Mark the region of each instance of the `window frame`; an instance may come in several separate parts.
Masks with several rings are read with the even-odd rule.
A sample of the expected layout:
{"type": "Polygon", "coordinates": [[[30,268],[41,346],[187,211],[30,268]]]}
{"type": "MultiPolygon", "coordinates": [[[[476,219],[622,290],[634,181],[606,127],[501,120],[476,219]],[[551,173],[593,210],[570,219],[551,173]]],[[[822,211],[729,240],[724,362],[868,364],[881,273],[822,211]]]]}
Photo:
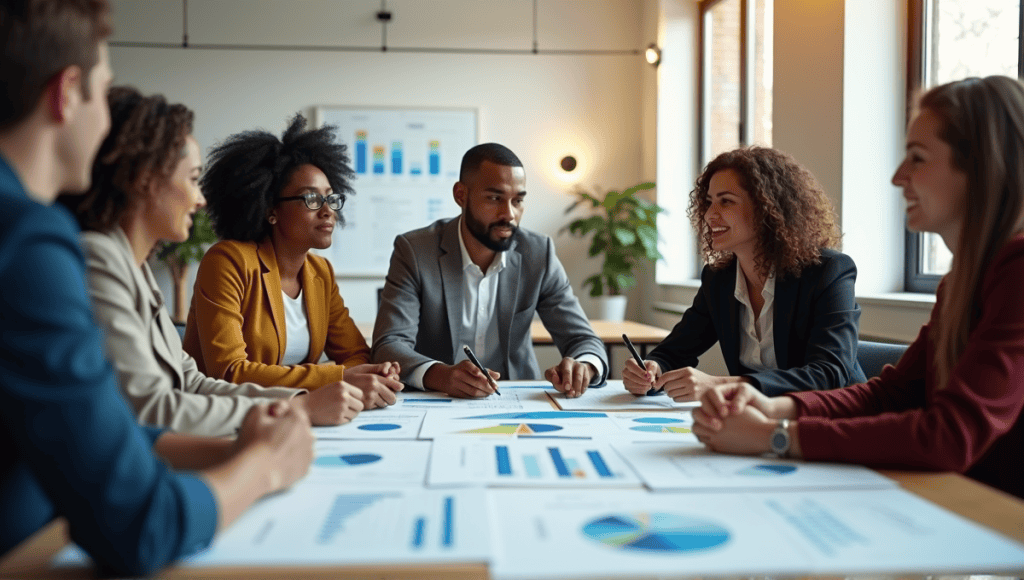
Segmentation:
{"type": "MultiPolygon", "coordinates": [[[[709,131],[705,124],[708,101],[709,84],[707,78],[709,60],[711,56],[707,24],[711,9],[725,0],[699,0],[698,5],[698,18],[699,22],[698,41],[699,52],[698,65],[698,96],[697,100],[698,116],[697,123],[699,134],[697,146],[697,157],[699,169],[703,170],[706,163],[705,159],[706,149],[709,142],[709,131]]],[[[753,101],[750,67],[752,44],[748,39],[752,34],[750,16],[753,0],[737,0],[740,5],[740,42],[739,51],[740,59],[739,116],[740,122],[737,128],[739,146],[749,145],[749,129],[752,125],[753,112],[751,105],[753,101]]]]}
{"type": "MultiPolygon", "coordinates": [[[[933,0],[908,0],[907,60],[905,124],[909,123],[915,97],[924,86],[925,78],[925,52],[929,49],[925,33],[933,0]]],[[[943,276],[933,274],[926,274],[922,271],[923,233],[914,233],[904,226],[906,243],[904,288],[907,292],[926,293],[934,294],[943,276]]],[[[1018,42],[1018,63],[1017,76],[1024,81],[1024,1],[1019,6],[1018,42]]]]}

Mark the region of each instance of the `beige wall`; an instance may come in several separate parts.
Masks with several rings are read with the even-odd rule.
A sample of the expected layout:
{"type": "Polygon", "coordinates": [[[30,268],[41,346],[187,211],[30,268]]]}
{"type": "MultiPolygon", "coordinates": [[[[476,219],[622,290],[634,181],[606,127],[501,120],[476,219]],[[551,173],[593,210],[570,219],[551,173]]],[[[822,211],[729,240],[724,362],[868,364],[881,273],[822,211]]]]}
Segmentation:
{"type": "MultiPolygon", "coordinates": [[[[524,55],[352,52],[182,49],[115,47],[110,51],[117,80],[186,104],[196,111],[196,136],[205,151],[218,140],[240,130],[261,127],[279,133],[290,114],[319,105],[372,105],[426,107],[477,107],[480,141],[500,141],[515,150],[526,166],[529,197],[524,226],[555,237],[559,254],[575,287],[600,266],[596,260],[580,259],[586,245],[557,232],[568,220],[562,211],[572,201],[556,164],[565,154],[574,153],[582,162],[577,174],[583,185],[617,189],[638,183],[641,172],[642,76],[652,74],[641,56],[524,55]]],[[[373,16],[380,7],[378,0],[259,0],[189,0],[189,43],[353,46],[371,48],[380,46],[381,28],[373,16]]],[[[388,29],[388,46],[457,49],[531,49],[533,0],[482,2],[474,0],[391,0],[386,4],[394,17],[388,29]]],[[[538,4],[538,41],[540,49],[633,50],[647,45],[641,38],[642,4],[630,0],[544,0],[538,4]]],[[[115,41],[181,43],[181,3],[152,0],[115,0],[115,41]]],[[[378,280],[341,280],[342,291],[357,320],[373,320],[378,280]]]]}

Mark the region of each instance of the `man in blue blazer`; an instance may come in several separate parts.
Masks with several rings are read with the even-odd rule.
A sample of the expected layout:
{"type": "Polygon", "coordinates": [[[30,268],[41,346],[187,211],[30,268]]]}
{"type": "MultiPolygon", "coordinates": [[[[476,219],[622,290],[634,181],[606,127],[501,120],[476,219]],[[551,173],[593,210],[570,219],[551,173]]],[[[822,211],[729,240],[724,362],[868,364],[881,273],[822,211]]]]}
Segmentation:
{"type": "Polygon", "coordinates": [[[373,334],[372,360],[397,361],[401,366],[401,379],[412,387],[437,390],[459,397],[483,397],[496,391],[491,379],[537,379],[541,375],[533,349],[530,328],[535,312],[540,316],[564,359],[543,376],[568,397],[579,396],[589,386],[601,384],[607,378],[608,365],[603,344],[594,333],[577,300],[550,238],[519,227],[526,197],[524,168],[513,152],[500,144],[488,143],[472,147],[463,157],[459,180],[453,187],[453,196],[463,211],[460,217],[440,220],[426,227],[397,236],[373,334]],[[463,347],[468,345],[489,372],[489,378],[468,359],[463,347]]]}

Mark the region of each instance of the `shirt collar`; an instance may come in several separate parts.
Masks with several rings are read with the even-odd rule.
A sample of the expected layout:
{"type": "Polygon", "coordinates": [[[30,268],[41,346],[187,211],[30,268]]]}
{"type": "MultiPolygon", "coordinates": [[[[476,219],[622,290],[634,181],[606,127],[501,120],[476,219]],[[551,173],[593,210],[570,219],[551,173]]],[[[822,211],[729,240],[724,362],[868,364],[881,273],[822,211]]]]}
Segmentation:
{"type": "MultiPolygon", "coordinates": [[[[463,217],[459,217],[458,237],[462,258],[463,272],[471,266],[476,267],[479,272],[479,267],[474,263],[469,255],[463,238],[461,226],[463,217]]],[[[489,267],[488,272],[484,272],[484,276],[490,271],[499,272],[506,266],[506,256],[507,252],[497,252],[498,260],[493,261],[489,267]]]]}
{"type": "MultiPolygon", "coordinates": [[[[742,303],[749,306],[750,304],[745,277],[738,263],[736,265],[736,272],[734,292],[734,297],[742,303]]],[[[769,296],[773,298],[775,291],[775,275],[773,269],[766,279],[761,295],[765,298],[767,303],[769,296]]]]}

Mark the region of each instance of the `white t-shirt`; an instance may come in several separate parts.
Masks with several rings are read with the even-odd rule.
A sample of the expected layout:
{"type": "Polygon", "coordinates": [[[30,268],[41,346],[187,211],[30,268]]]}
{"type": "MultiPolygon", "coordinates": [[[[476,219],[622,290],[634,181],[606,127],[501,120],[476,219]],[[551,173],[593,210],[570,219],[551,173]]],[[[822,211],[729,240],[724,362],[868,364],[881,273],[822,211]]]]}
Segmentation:
{"type": "Polygon", "coordinates": [[[309,355],[310,339],[307,314],[301,289],[298,295],[295,299],[282,292],[285,313],[286,347],[282,361],[282,365],[288,366],[302,364],[309,355]]]}

